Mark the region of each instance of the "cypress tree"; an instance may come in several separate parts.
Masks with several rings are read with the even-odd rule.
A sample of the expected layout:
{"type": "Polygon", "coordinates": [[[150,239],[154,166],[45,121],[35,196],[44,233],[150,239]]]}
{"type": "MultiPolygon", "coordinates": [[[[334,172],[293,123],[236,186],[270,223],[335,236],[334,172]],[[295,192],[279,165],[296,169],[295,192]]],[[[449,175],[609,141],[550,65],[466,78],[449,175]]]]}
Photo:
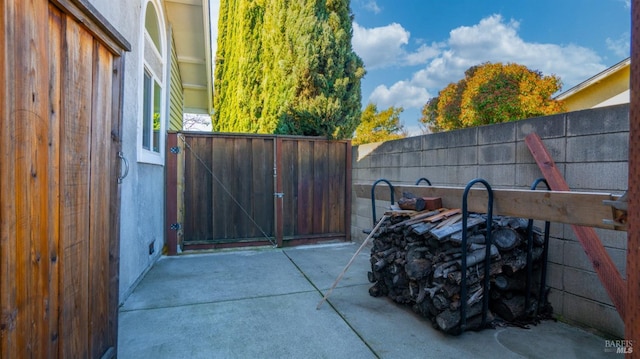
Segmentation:
{"type": "Polygon", "coordinates": [[[354,53],[351,46],[352,22],[348,0],[266,0],[262,1],[240,0],[222,0],[220,13],[214,103],[215,108],[214,131],[251,132],[322,136],[333,138],[350,137],[359,123],[361,102],[360,81],[365,74],[361,59],[354,53]]]}

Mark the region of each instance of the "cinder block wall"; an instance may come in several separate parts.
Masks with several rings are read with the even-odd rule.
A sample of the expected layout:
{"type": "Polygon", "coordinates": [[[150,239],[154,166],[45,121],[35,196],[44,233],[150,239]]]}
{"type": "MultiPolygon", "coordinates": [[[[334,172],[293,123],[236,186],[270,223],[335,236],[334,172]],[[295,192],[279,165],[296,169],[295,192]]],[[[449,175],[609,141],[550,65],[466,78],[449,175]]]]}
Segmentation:
{"type": "MultiPolygon", "coordinates": [[[[353,182],[371,184],[379,178],[385,178],[393,184],[414,184],[420,177],[426,177],[435,185],[464,187],[473,178],[484,178],[495,188],[515,188],[528,189],[534,180],[542,176],[523,139],[533,131],[541,137],[572,190],[621,194],[627,189],[628,171],[628,151],[629,109],[628,104],[603,108],[580,111],[513,122],[427,135],[392,141],[358,146],[353,148],[353,182]]],[[[551,288],[550,299],[557,317],[570,323],[592,329],[608,337],[624,337],[624,325],[570,226],[554,223],[551,228],[548,281],[551,288]]],[[[366,236],[363,231],[373,228],[371,198],[357,198],[354,193],[352,211],[352,238],[362,241],[366,236]]],[[[621,273],[625,276],[627,233],[607,230],[597,230],[598,235],[621,273]]],[[[390,206],[389,202],[376,201],[378,218],[390,206]]],[[[376,192],[390,190],[383,182],[376,187],[376,192]]]]}

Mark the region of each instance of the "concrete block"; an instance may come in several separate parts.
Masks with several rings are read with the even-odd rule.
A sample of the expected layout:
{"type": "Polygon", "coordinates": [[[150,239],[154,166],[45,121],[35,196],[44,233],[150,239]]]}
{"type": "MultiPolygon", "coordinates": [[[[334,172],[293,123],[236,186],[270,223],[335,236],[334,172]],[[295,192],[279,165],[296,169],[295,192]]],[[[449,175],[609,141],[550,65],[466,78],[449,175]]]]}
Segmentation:
{"type": "Polygon", "coordinates": [[[412,167],[421,166],[422,164],[422,152],[416,151],[413,151],[409,152],[403,152],[400,156],[400,166],[405,167],[412,167]]]}
{"type": "Polygon", "coordinates": [[[458,147],[465,146],[473,146],[477,145],[477,134],[478,130],[475,126],[474,128],[470,128],[433,134],[423,136],[423,150],[458,147]]]}
{"type": "Polygon", "coordinates": [[[422,136],[422,147],[423,151],[439,149],[446,148],[449,146],[448,139],[449,136],[447,132],[442,132],[438,133],[435,133],[424,136],[422,136]]]}
{"type": "Polygon", "coordinates": [[[550,116],[532,118],[515,122],[516,126],[516,140],[523,140],[528,135],[535,132],[543,139],[555,138],[560,137],[564,137],[566,133],[566,114],[559,114],[550,116]]]}
{"type": "Polygon", "coordinates": [[[497,188],[500,186],[509,188],[513,188],[515,184],[515,167],[512,165],[493,165],[491,166],[480,166],[477,171],[478,178],[484,179],[493,187],[497,188]]]}
{"type": "Polygon", "coordinates": [[[447,152],[447,164],[451,166],[462,165],[473,165],[477,164],[477,147],[473,146],[474,147],[461,147],[449,148],[447,152]]]}
{"type": "Polygon", "coordinates": [[[421,177],[425,177],[430,180],[433,185],[448,185],[448,178],[446,169],[444,167],[432,166],[426,166],[422,168],[421,173],[421,177]]]}
{"type": "Polygon", "coordinates": [[[566,113],[567,123],[567,136],[578,136],[594,134],[600,134],[616,132],[629,132],[629,104],[620,105],[566,113]]]}
{"type": "Polygon", "coordinates": [[[628,141],[629,137],[628,132],[617,132],[619,133],[601,134],[587,136],[571,137],[567,138],[567,162],[593,162],[616,161],[628,161],[628,141]]]}
{"type": "Polygon", "coordinates": [[[480,165],[491,164],[515,164],[516,156],[516,143],[504,143],[506,144],[487,145],[478,147],[478,162],[480,165]]]}
{"type": "Polygon", "coordinates": [[[405,142],[407,142],[410,138],[408,139],[407,138],[403,139],[393,140],[382,142],[376,149],[377,152],[388,153],[398,153],[402,152],[406,150],[405,146],[405,142]]]}
{"type": "Polygon", "coordinates": [[[421,138],[425,136],[416,136],[412,137],[409,137],[404,139],[400,141],[402,145],[402,152],[407,152],[420,151],[422,150],[423,138],[421,138]]]}
{"type": "Polygon", "coordinates": [[[555,317],[563,317],[564,297],[564,292],[551,288],[547,298],[553,309],[553,313],[555,317]]]}
{"type": "Polygon", "coordinates": [[[565,292],[599,302],[612,306],[613,304],[606,291],[595,272],[586,271],[570,267],[565,267],[563,271],[563,283],[565,292]]]}
{"type": "Polygon", "coordinates": [[[448,149],[433,149],[435,150],[422,151],[422,164],[425,166],[441,166],[447,164],[447,157],[448,149]]]}
{"type": "Polygon", "coordinates": [[[508,123],[504,123],[486,126],[478,127],[478,144],[480,145],[502,143],[515,142],[516,138],[516,126],[514,122],[510,122],[508,123]]]}
{"type": "Polygon", "coordinates": [[[550,263],[559,264],[564,265],[564,248],[563,250],[565,240],[561,239],[555,238],[550,237],[549,242],[548,256],[548,260],[550,263]]]}
{"type": "Polygon", "coordinates": [[[420,178],[424,176],[422,167],[403,167],[399,169],[400,177],[402,181],[403,182],[408,183],[412,185],[420,178]]]}
{"type": "Polygon", "coordinates": [[[566,165],[565,178],[571,190],[578,191],[598,191],[596,192],[625,191],[628,187],[628,162],[591,162],[589,163],[571,163],[566,165]]]}
{"type": "Polygon", "coordinates": [[[466,186],[468,182],[478,177],[478,171],[476,166],[451,166],[446,168],[447,176],[446,182],[451,186],[466,186]]]}
{"type": "Polygon", "coordinates": [[[549,261],[547,268],[547,280],[546,282],[547,286],[551,287],[554,292],[564,291],[564,283],[563,279],[564,275],[563,273],[565,267],[559,264],[554,263],[549,261]]]}
{"type": "MultiPolygon", "coordinates": [[[[565,293],[563,300],[563,318],[570,323],[591,328],[598,328],[599,333],[610,339],[620,338],[624,338],[624,324],[617,311],[613,307],[577,296],[565,293]]],[[[604,342],[603,344],[603,352],[604,350],[604,342]]]]}
{"type": "MultiPolygon", "coordinates": [[[[543,177],[543,176],[538,166],[534,162],[529,164],[514,164],[516,174],[515,185],[517,188],[530,189],[531,186],[536,179],[543,177]]],[[[548,188],[543,184],[538,185],[538,190],[545,190],[548,188]]]]}

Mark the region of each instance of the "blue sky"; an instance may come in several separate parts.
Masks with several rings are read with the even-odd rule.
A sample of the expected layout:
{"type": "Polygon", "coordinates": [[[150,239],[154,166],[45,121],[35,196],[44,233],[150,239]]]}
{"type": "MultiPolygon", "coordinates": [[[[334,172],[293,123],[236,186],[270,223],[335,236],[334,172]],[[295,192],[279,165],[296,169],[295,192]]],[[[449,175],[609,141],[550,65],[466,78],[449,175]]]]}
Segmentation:
{"type": "Polygon", "coordinates": [[[570,88],[628,57],[630,52],[630,0],[416,0],[412,1],[392,0],[351,0],[351,10],[354,15],[353,34],[353,48],[363,60],[367,73],[362,82],[362,96],[363,108],[370,102],[376,104],[380,111],[392,106],[405,108],[400,119],[411,134],[420,134],[419,118],[422,106],[448,84],[459,81],[469,67],[486,62],[518,63],[547,75],[554,74],[560,76],[564,85],[562,91],[570,88]]]}

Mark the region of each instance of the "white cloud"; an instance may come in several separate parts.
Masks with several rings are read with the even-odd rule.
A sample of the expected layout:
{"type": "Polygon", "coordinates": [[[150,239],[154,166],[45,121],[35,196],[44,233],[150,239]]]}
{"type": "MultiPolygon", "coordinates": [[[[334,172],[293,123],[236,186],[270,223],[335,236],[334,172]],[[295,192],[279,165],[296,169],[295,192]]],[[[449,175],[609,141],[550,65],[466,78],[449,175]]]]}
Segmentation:
{"type": "Polygon", "coordinates": [[[376,87],[369,98],[369,101],[376,104],[379,109],[385,109],[391,106],[407,108],[421,108],[427,101],[431,97],[426,88],[420,86],[416,86],[407,81],[399,81],[390,87],[383,85],[376,87]]]}
{"type": "Polygon", "coordinates": [[[370,0],[364,2],[362,1],[360,2],[362,7],[367,10],[372,12],[375,14],[377,14],[381,12],[381,9],[375,0],[370,0]]]}
{"type": "Polygon", "coordinates": [[[607,48],[611,50],[614,54],[622,59],[629,57],[630,51],[630,37],[628,33],[626,33],[619,37],[621,38],[615,39],[607,38],[606,41],[607,48]]]}
{"type": "MultiPolygon", "coordinates": [[[[421,63],[426,64],[423,68],[413,73],[410,79],[401,80],[390,86],[379,85],[368,99],[380,107],[397,106],[421,108],[427,101],[429,91],[434,95],[448,84],[459,81],[469,67],[487,62],[518,63],[548,75],[554,74],[560,76],[567,89],[598,73],[606,68],[602,63],[601,59],[593,50],[572,44],[567,45],[532,43],[524,41],[518,34],[520,24],[514,20],[506,21],[498,14],[483,19],[476,25],[459,27],[451,31],[448,38],[442,43],[421,47],[415,52],[408,54],[403,46],[408,43],[410,33],[398,24],[392,24],[389,29],[405,35],[400,42],[396,40],[395,47],[391,46],[392,39],[388,38],[375,43],[379,47],[359,47],[360,51],[369,50],[362,53],[358,52],[365,62],[365,66],[369,69],[391,65],[413,65],[421,63]],[[377,52],[381,56],[385,56],[384,60],[373,56],[377,52]]],[[[360,38],[354,44],[362,41],[370,35],[373,39],[383,35],[376,32],[385,28],[366,29],[358,27],[360,38]]],[[[373,40],[367,41],[373,45],[373,40]]]]}
{"type": "Polygon", "coordinates": [[[399,60],[404,54],[403,46],[408,44],[410,33],[397,23],[393,23],[387,26],[368,29],[360,26],[354,22],[353,27],[353,37],[352,42],[354,50],[362,59],[367,69],[372,69],[384,67],[397,64],[399,60]]]}

